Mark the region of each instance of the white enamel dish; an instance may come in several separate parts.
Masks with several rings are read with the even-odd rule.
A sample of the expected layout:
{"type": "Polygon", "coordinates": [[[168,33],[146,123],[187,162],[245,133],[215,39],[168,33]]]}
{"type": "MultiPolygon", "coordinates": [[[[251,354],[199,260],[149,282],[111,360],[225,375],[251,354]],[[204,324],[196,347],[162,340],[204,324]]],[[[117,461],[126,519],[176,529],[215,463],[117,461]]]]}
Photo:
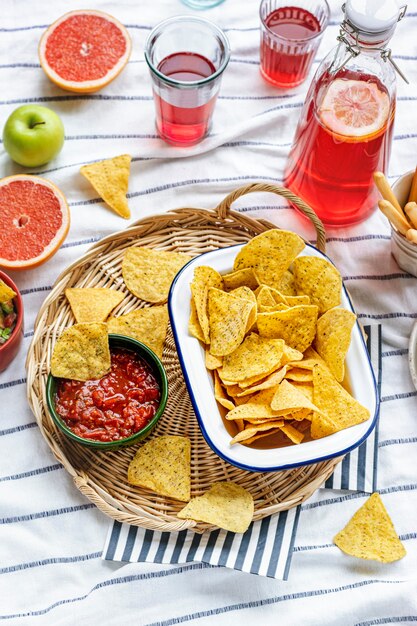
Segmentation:
{"type": "MultiPolygon", "coordinates": [[[[178,273],[171,287],[168,303],[171,324],[179,358],[192,404],[203,435],[209,446],[222,458],[233,465],[246,470],[260,472],[281,470],[318,462],[334,457],[343,455],[361,444],[369,435],[375,426],[379,411],[379,399],[374,375],[361,331],[357,322],[353,328],[351,343],[346,359],[351,393],[362,405],[369,409],[370,417],[367,421],[324,438],[299,444],[276,448],[258,449],[238,444],[230,445],[231,435],[227,432],[214,396],[214,387],[211,373],[206,369],[204,350],[200,342],[189,334],[188,327],[191,294],[190,287],[196,267],[203,265],[211,266],[223,275],[232,270],[235,257],[243,246],[237,245],[202,254],[191,261],[178,273]]],[[[307,244],[301,255],[327,257],[312,246],[307,244]]],[[[354,311],[345,287],[342,288],[342,307],[354,311]]]]}

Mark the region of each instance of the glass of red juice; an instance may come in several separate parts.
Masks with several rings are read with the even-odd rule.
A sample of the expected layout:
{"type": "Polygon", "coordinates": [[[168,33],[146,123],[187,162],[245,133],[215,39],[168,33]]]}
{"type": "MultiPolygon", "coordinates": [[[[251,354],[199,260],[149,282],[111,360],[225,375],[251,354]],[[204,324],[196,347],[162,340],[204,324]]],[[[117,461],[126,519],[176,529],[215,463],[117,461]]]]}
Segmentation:
{"type": "Polygon", "coordinates": [[[260,70],[263,77],[273,85],[283,88],[292,88],[301,84],[306,78],[312,64],[324,31],[327,26],[330,14],[329,4],[325,0],[262,0],[260,7],[261,29],[260,58],[260,70]]]}
{"type": "Polygon", "coordinates": [[[208,133],[217,96],[219,91],[222,75],[230,59],[230,46],[227,38],[220,28],[208,20],[192,16],[179,16],[162,21],[151,31],[145,46],[145,57],[151,73],[156,114],[156,127],[161,138],[168,143],[178,146],[190,146],[202,140],[208,133]]]}

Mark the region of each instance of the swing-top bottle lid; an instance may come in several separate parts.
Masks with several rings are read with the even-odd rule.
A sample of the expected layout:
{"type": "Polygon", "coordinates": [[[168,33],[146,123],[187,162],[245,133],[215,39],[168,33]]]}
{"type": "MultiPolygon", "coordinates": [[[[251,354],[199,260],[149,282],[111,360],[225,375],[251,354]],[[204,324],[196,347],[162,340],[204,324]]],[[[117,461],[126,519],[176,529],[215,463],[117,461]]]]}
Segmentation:
{"type": "Polygon", "coordinates": [[[343,8],[348,22],[356,29],[361,32],[366,33],[372,36],[389,36],[394,32],[397,22],[403,17],[406,7],[399,7],[396,0],[347,0],[343,8]]]}

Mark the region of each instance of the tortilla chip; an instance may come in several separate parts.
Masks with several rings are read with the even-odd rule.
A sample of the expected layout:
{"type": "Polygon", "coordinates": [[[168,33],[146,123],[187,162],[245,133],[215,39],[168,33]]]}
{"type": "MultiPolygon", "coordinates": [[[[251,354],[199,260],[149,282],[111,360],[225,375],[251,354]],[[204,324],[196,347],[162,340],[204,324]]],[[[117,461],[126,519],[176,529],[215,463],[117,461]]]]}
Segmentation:
{"type": "Polygon", "coordinates": [[[223,359],[222,375],[227,379],[237,382],[241,381],[261,375],[265,376],[274,368],[279,367],[282,358],[284,342],[278,339],[265,339],[252,332],[237,349],[223,359]]]}
{"type": "Polygon", "coordinates": [[[342,280],[340,274],[333,264],[323,258],[308,256],[303,256],[297,258],[294,262],[294,270],[295,282],[298,295],[303,294],[309,296],[313,305],[317,305],[319,310],[319,315],[332,308],[341,304],[341,294],[342,280]]]}
{"type": "Polygon", "coordinates": [[[290,270],[286,270],[281,278],[274,287],[285,295],[293,296],[297,295],[294,276],[290,270]]]}
{"type": "Polygon", "coordinates": [[[193,299],[194,299],[198,320],[204,337],[204,343],[208,344],[210,342],[209,335],[209,323],[207,306],[208,298],[208,293],[209,287],[215,287],[219,289],[223,289],[223,280],[220,274],[212,268],[207,266],[201,266],[194,269],[194,277],[190,287],[193,299]]]}
{"type": "Polygon", "coordinates": [[[253,303],[243,298],[237,298],[227,292],[226,293],[213,287],[209,289],[208,302],[208,306],[210,330],[210,353],[215,356],[225,356],[232,353],[241,343],[244,338],[249,318],[253,308],[253,303]]]}
{"type": "Polygon", "coordinates": [[[314,343],[316,349],[318,353],[324,360],[336,379],[341,383],[344,378],[345,368],[344,364],[346,355],[348,351],[351,339],[351,332],[356,320],[356,315],[352,312],[343,308],[335,308],[329,310],[318,319],[316,337],[314,343]]]}
{"type": "Polygon", "coordinates": [[[131,156],[127,154],[82,166],[80,170],[81,174],[88,180],[100,196],[113,211],[125,218],[130,218],[130,210],[127,202],[126,195],[128,190],[131,156]]]}
{"type": "Polygon", "coordinates": [[[244,268],[227,274],[223,276],[224,289],[228,291],[235,289],[242,286],[246,286],[253,290],[255,290],[258,286],[258,282],[254,272],[252,268],[244,268]]]}
{"type": "Polygon", "coordinates": [[[196,306],[193,298],[191,298],[190,305],[190,316],[188,326],[188,330],[191,335],[199,340],[204,343],[204,337],[197,315],[196,306]]]}
{"type": "Polygon", "coordinates": [[[276,371],[275,371],[260,382],[253,385],[247,388],[245,388],[242,392],[240,387],[238,387],[240,391],[236,394],[238,398],[239,397],[243,397],[251,394],[256,392],[275,387],[282,381],[285,376],[287,370],[287,366],[285,366],[276,371]]]}
{"type": "Polygon", "coordinates": [[[310,346],[315,337],[318,311],[317,306],[311,305],[299,305],[286,310],[269,313],[260,313],[257,319],[257,323],[259,334],[264,337],[271,338],[280,338],[284,340],[287,345],[303,353],[309,345],[310,346]]]}
{"type": "Polygon", "coordinates": [[[11,300],[17,295],[4,281],[0,279],[0,303],[4,303],[9,301],[10,300],[11,300]]]}
{"type": "Polygon", "coordinates": [[[168,312],[166,306],[155,306],[153,307],[136,310],[121,316],[108,319],[108,332],[118,334],[129,336],[143,343],[148,347],[161,359],[167,332],[168,320],[168,312]]]}
{"type": "Polygon", "coordinates": [[[289,424],[280,427],[280,429],[293,443],[297,444],[297,445],[301,443],[304,438],[304,434],[294,427],[289,424]]]}
{"type": "Polygon", "coordinates": [[[206,350],[205,355],[205,365],[207,369],[211,370],[215,370],[222,367],[222,364],[223,360],[221,357],[217,357],[210,354],[209,350],[206,350]]]}
{"type": "Polygon", "coordinates": [[[313,379],[312,371],[307,369],[293,367],[288,370],[285,376],[285,378],[292,381],[305,382],[311,382],[313,379]]]}
{"type": "Polygon", "coordinates": [[[271,402],[276,392],[276,388],[263,390],[252,397],[249,401],[242,405],[236,407],[228,413],[225,416],[227,420],[245,419],[250,419],[265,420],[279,416],[278,412],[273,410],[271,407],[271,402]]]}
{"type": "Polygon", "coordinates": [[[149,489],[160,495],[166,496],[186,502],[190,499],[191,477],[191,443],[187,437],[164,435],[144,443],[139,449],[130,463],[128,469],[128,483],[149,489]]]}
{"type": "Polygon", "coordinates": [[[272,307],[277,304],[272,294],[272,290],[266,285],[261,285],[256,294],[257,303],[259,307],[264,306],[272,307]]]}
{"type": "Polygon", "coordinates": [[[291,384],[301,392],[313,403],[313,387],[312,383],[306,382],[291,381],[293,382],[291,384]]]}
{"type": "Polygon", "coordinates": [[[192,259],[189,256],[181,253],[172,252],[140,247],[130,247],[125,252],[122,264],[122,275],[127,288],[137,297],[147,302],[154,303],[162,303],[166,302],[172,282],[179,270],[192,259]]]}
{"type": "Polygon", "coordinates": [[[312,403],[308,399],[300,390],[284,379],[276,390],[271,402],[271,408],[278,413],[290,410],[292,412],[293,412],[303,409],[320,412],[320,410],[312,403]]]}
{"type": "MultiPolygon", "coordinates": [[[[230,442],[231,445],[237,443],[239,443],[252,438],[257,434],[266,431],[275,430],[285,425],[283,420],[269,420],[268,422],[246,427],[245,429],[240,431],[230,442]]],[[[272,435],[272,432],[267,433],[272,435]]]]}
{"type": "Polygon", "coordinates": [[[242,533],[247,530],[253,518],[254,506],[252,495],[245,489],[239,485],[231,482],[214,483],[204,495],[192,499],[178,514],[179,519],[191,519],[208,523],[219,527],[234,533],[242,533]]]}
{"type": "Polygon", "coordinates": [[[214,371],[214,391],[215,399],[224,407],[230,411],[234,409],[235,407],[234,403],[233,403],[225,392],[222,385],[217,371],[214,371]]]}
{"type": "Polygon", "coordinates": [[[249,332],[256,322],[257,318],[257,303],[255,294],[252,290],[245,286],[241,286],[229,292],[229,293],[235,297],[244,299],[252,303],[252,308],[249,316],[247,322],[246,326],[245,333],[249,332]]]}
{"type": "Polygon", "coordinates": [[[406,551],[397,534],[391,519],[378,493],[373,493],[369,498],[357,511],[342,531],[334,537],[333,542],[344,552],[349,555],[368,560],[374,560],[384,563],[394,562],[406,556],[406,551]]]}
{"type": "Polygon", "coordinates": [[[328,369],[318,365],[313,368],[313,393],[314,403],[321,413],[324,413],[329,423],[333,423],[334,432],[350,427],[368,420],[370,416],[368,409],[363,406],[344,389],[335,379],[328,369]]]}
{"type": "Polygon", "coordinates": [[[111,363],[107,327],[106,323],[79,323],[64,330],[58,339],[54,347],[51,359],[51,374],[56,377],[83,381],[100,378],[110,371],[111,363]]]}
{"type": "Polygon", "coordinates": [[[73,313],[78,323],[87,322],[104,322],[112,311],[124,298],[124,294],[113,289],[105,288],[69,288],[65,290],[65,294],[70,304],[73,313]]]}
{"type": "Polygon", "coordinates": [[[244,268],[253,268],[259,283],[273,287],[277,285],[297,255],[302,251],[305,246],[304,241],[295,233],[278,229],[271,229],[257,236],[245,245],[236,256],[233,268],[235,271],[244,268]]]}

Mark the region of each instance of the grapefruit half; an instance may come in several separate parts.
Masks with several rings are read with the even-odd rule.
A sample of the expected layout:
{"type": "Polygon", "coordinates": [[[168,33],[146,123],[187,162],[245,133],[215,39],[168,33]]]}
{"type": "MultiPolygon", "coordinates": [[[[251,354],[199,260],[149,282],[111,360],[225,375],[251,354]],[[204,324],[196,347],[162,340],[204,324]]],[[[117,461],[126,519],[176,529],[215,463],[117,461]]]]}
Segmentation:
{"type": "Polygon", "coordinates": [[[324,125],[335,133],[363,141],[365,137],[377,134],[384,129],[388,118],[390,107],[390,102],[388,94],[378,88],[377,83],[360,80],[335,79],[329,86],[319,109],[319,116],[324,125]]]}
{"type": "Polygon", "coordinates": [[[49,181],[34,175],[16,175],[0,179],[0,267],[15,270],[22,270],[38,266],[50,258],[58,249],[68,233],[70,222],[70,213],[65,197],[59,189],[49,181]]]}
{"type": "Polygon", "coordinates": [[[115,79],[125,66],[129,58],[131,50],[131,40],[125,27],[113,17],[101,11],[89,10],[77,10],[65,14],[51,25],[42,35],[39,46],[39,54],[41,66],[51,81],[66,90],[81,93],[92,93],[99,90],[115,79]]]}

